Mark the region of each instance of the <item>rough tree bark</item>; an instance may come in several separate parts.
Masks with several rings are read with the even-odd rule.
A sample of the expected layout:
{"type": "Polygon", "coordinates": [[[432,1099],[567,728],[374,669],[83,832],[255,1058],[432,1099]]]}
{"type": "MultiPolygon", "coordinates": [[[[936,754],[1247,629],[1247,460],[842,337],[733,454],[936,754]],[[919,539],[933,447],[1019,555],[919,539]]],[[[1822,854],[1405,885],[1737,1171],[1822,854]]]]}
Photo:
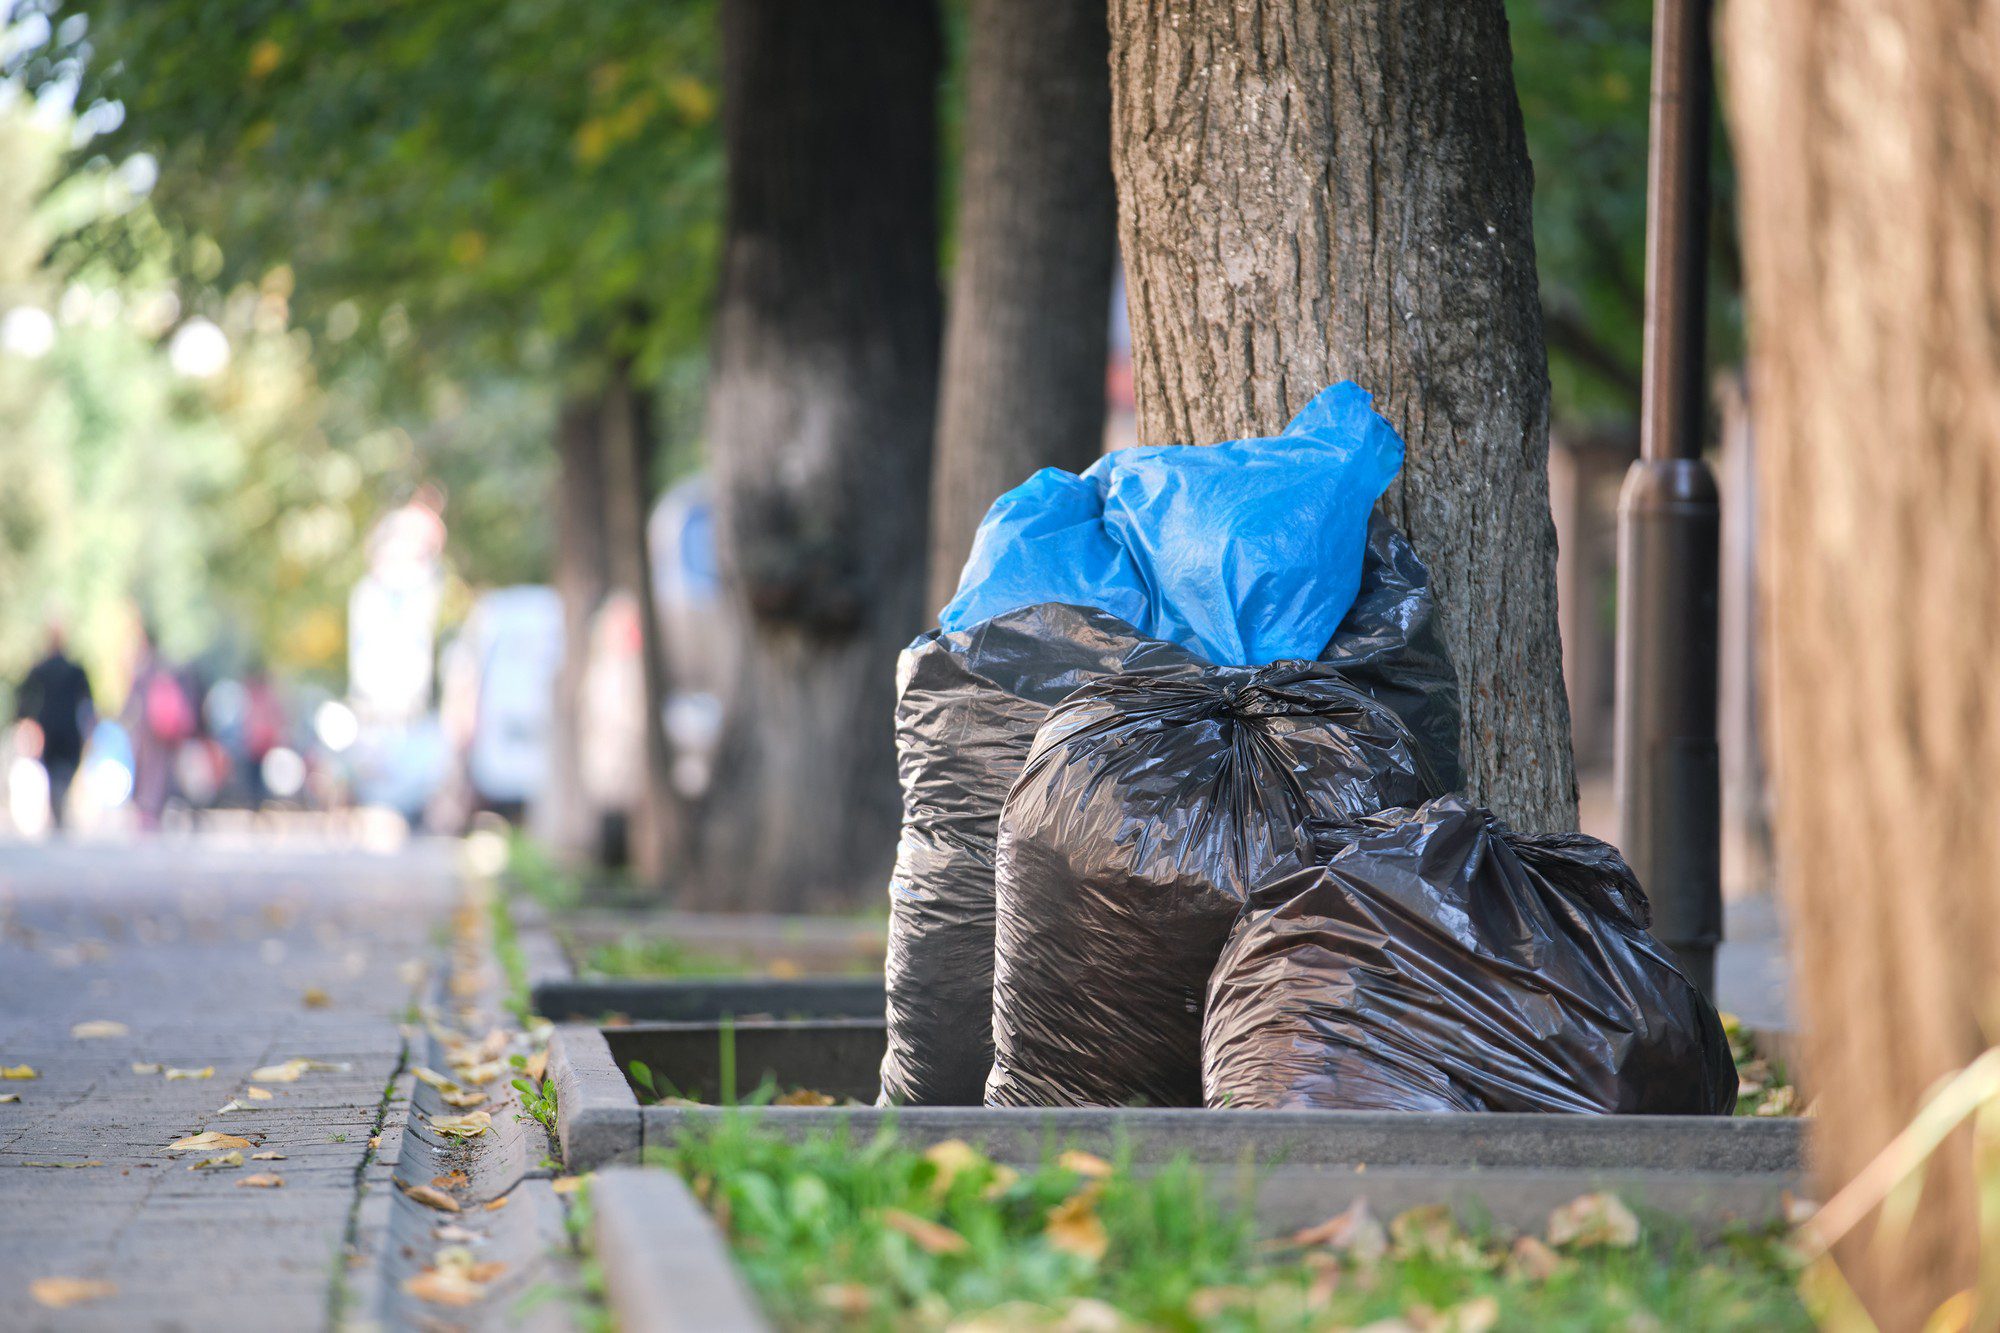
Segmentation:
{"type": "Polygon", "coordinates": [[[1346,378],[1362,384],[1407,441],[1407,464],[1384,503],[1429,565],[1463,689],[1465,758],[1471,795],[1524,829],[1574,828],[1576,796],[1556,611],[1555,540],[1547,492],[1547,378],[1530,221],[1531,181],[1501,0],[1351,0],[1111,0],[1113,153],[1132,330],[1138,434],[1142,443],[1198,443],[1274,432],[1322,386],[1346,378]]]}
{"type": "Polygon", "coordinates": [[[595,861],[602,855],[599,822],[583,793],[581,753],[581,698],[590,618],[610,584],[609,556],[603,525],[604,486],[594,401],[574,396],[562,404],[556,425],[555,544],[552,556],[553,580],[563,611],[564,653],[555,682],[551,720],[549,781],[538,806],[539,830],[562,858],[573,863],[595,861]]]}
{"type": "Polygon", "coordinates": [[[642,674],[644,685],[644,787],[628,825],[627,846],[632,878],[645,887],[662,891],[677,881],[686,868],[687,850],[685,821],[672,781],[672,761],[662,723],[666,696],[663,637],[652,594],[652,574],[646,527],[652,504],[652,466],[655,449],[651,408],[646,392],[634,380],[630,362],[617,357],[609,368],[599,404],[598,423],[605,489],[602,513],[613,586],[631,593],[640,609],[642,674]]]}
{"type": "Polygon", "coordinates": [[[959,194],[958,239],[944,356],[931,507],[929,610],[939,610],[952,596],[978,523],[993,500],[1044,465],[1080,471],[1101,452],[1105,413],[1105,370],[1115,217],[1110,161],[1105,0],[1056,0],[1034,5],[1012,0],[972,0],[966,63],[966,114],[959,194]]]}
{"type": "Polygon", "coordinates": [[[878,896],[893,854],[899,809],[890,723],[895,655],[920,628],[940,314],[937,274],[935,87],[941,53],[937,16],[930,0],[852,6],[735,0],[722,8],[727,211],[708,424],[724,568],[747,624],[743,679],[702,824],[702,872],[696,896],[721,906],[780,908],[853,903],[878,896]]]}
{"type": "MultiPolygon", "coordinates": [[[[1815,1163],[1828,1190],[1853,1176],[1910,1117],[1935,1081],[2000,1040],[2000,708],[1994,704],[1995,646],[2000,640],[2000,257],[1994,221],[2000,214],[2000,65],[1992,59],[2000,20],[1996,0],[1768,0],[1731,6],[1726,37],[1747,269],[1769,656],[1768,700],[1779,862],[1804,1010],[1805,1071],[1819,1099],[1815,1163]]],[[[1885,1328],[1915,1328],[1942,1299],[1974,1283],[1978,1250],[1973,1163],[1962,1138],[1946,1146],[1903,1248],[1877,1253],[1857,1242],[1840,1259],[1885,1328]]],[[[1968,1325],[1993,1328],[2000,1311],[1987,1306],[1968,1325]]]]}

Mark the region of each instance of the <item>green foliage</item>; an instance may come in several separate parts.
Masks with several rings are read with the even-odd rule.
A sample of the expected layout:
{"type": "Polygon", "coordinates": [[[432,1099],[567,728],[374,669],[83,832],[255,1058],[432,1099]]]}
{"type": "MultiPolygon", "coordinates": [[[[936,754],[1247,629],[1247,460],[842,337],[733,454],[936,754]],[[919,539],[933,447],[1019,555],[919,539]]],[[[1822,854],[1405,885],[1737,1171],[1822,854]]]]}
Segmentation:
{"type": "Polygon", "coordinates": [[[553,1141],[557,1133],[557,1090],[553,1080],[544,1080],[539,1084],[525,1076],[511,1080],[511,1086],[520,1094],[524,1114],[518,1115],[517,1119],[530,1120],[541,1125],[553,1141]]]}
{"type": "MultiPolygon", "coordinates": [[[[1507,0],[1516,78],[1535,175],[1535,239],[1546,319],[1555,415],[1576,426],[1636,416],[1643,324],[1646,192],[1652,4],[1649,0],[1507,0]]],[[[1725,364],[1741,356],[1741,313],[1733,228],[1733,179],[1723,134],[1716,134],[1711,166],[1714,189],[1710,338],[1710,361],[1725,364]]]]}
{"type": "Polygon", "coordinates": [[[145,152],[159,161],[155,206],[172,227],[215,244],[189,250],[192,277],[229,288],[285,265],[297,274],[304,317],[330,345],[370,333],[393,353],[434,369],[442,355],[484,366],[536,369],[577,356],[635,355],[650,374],[701,343],[717,242],[721,170],[715,16],[710,0],[570,4],[563,0],[430,0],[420,5],[385,5],[372,0],[249,0],[221,7],[199,0],[30,0],[58,17],[53,38],[22,65],[30,80],[56,80],[81,65],[80,105],[116,104],[123,114],[89,149],[114,161],[145,152]]]}
{"type": "Polygon", "coordinates": [[[885,1134],[863,1144],[837,1136],[790,1142],[739,1116],[688,1134],[672,1151],[653,1158],[684,1175],[727,1232],[741,1268],[777,1323],[790,1328],[1051,1327],[1101,1301],[1140,1326],[1167,1329],[1316,1329],[1404,1319],[1398,1326],[1475,1327],[1528,1330],[1643,1327],[1776,1330],[1809,1328],[1783,1247],[1765,1236],[1741,1236],[1708,1248],[1667,1227],[1650,1228],[1631,1248],[1572,1249],[1547,1272],[1509,1261],[1506,1237],[1461,1234],[1447,1224],[1389,1225],[1385,1254],[1266,1244],[1200,1169],[1178,1162],[1142,1176],[1120,1164],[1100,1180],[1101,1163],[1065,1156],[1018,1174],[956,1144],[916,1153],[885,1134]],[[1102,1228],[1102,1258],[1092,1258],[1092,1221],[1102,1228]]]}

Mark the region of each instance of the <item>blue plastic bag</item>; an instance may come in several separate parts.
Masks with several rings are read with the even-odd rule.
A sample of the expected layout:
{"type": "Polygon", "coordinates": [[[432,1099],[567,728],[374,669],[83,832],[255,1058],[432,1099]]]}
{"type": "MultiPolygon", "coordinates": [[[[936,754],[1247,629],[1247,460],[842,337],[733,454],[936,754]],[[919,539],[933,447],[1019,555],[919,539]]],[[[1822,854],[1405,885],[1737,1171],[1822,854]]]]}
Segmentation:
{"type": "Polygon", "coordinates": [[[1126,621],[1146,636],[1181,644],[1216,664],[1247,665],[1318,657],[1358,594],[1370,511],[1402,464],[1403,443],[1357,384],[1344,381],[1317,394],[1279,435],[1201,447],[1170,446],[1125,449],[1105,456],[1081,475],[1045,468],[996,501],[979,528],[956,595],[939,618],[944,632],[962,630],[1013,610],[1049,602],[1096,608],[1126,621]]]}

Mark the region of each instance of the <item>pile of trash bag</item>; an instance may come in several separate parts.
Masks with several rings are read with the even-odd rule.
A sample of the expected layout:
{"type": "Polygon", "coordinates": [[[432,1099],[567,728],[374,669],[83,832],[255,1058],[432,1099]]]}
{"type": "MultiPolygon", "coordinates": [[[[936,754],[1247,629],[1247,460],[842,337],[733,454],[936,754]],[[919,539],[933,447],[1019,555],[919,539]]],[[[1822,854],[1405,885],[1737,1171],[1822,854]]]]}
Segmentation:
{"type": "Polygon", "coordinates": [[[1213,446],[1122,450],[1078,476],[1046,468],[992,506],[952,604],[900,660],[896,728],[905,820],[891,892],[884,1104],[1332,1106],[1405,1109],[1726,1110],[1735,1088],[1716,1014],[1645,932],[1646,900],[1613,849],[1577,835],[1521,837],[1461,800],[1459,694],[1422,563],[1375,504],[1400,465],[1403,446],[1357,386],[1342,383],[1317,396],[1279,436],[1213,446]]]}
{"type": "Polygon", "coordinates": [[[1205,1101],[1211,1108],[1726,1114],[1734,1109],[1738,1082],[1726,1038],[1713,1008],[1650,935],[1648,901],[1622,856],[1604,842],[1579,834],[1521,836],[1457,796],[1320,828],[1318,864],[1257,887],[1233,929],[1209,983],[1203,1033],[1205,1101]]]}
{"type": "Polygon", "coordinates": [[[1218,956],[1246,900],[1267,879],[1311,860],[1310,828],[1441,794],[1421,748],[1393,712],[1314,663],[1284,663],[1261,668],[1213,667],[1195,677],[1128,674],[1078,689],[1051,712],[1002,811],[998,854],[996,961],[993,1002],[994,1065],[985,1094],[990,1106],[1201,1105],[1201,1001],[1218,956]]]}

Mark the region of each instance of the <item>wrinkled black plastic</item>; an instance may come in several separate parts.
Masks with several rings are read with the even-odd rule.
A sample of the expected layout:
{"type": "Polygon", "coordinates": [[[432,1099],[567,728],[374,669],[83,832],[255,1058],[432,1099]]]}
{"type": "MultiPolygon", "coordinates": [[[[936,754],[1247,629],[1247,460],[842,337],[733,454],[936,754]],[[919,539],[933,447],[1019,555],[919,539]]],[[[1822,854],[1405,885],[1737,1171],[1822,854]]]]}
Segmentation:
{"type": "Polygon", "coordinates": [[[993,1023],[995,1060],[985,1095],[990,1106],[1200,1105],[1200,1037],[1204,989],[1233,922],[1253,888],[1280,873],[1312,863],[1314,823],[1348,821],[1387,806],[1414,804],[1437,793],[1437,777],[1399,716],[1318,663],[1281,663],[1259,668],[1209,668],[1196,677],[1125,675],[1084,687],[1063,700],[1044,723],[1000,819],[993,1023]]]}
{"type": "MultiPolygon", "coordinates": [[[[905,821],[892,883],[887,972],[889,1047],[881,1072],[884,1103],[950,1105],[980,1103],[991,1061],[995,841],[1001,806],[1048,711],[1074,688],[1109,675],[1138,670],[1194,672],[1206,665],[1178,646],[1143,638],[1127,623],[1096,609],[1044,605],[1007,613],[961,633],[926,633],[906,650],[899,663],[896,729],[905,821]]],[[[1402,534],[1379,514],[1371,520],[1359,595],[1322,656],[1354,685],[1396,712],[1419,741],[1444,790],[1460,785],[1459,700],[1456,676],[1443,644],[1426,570],[1402,534]]]]}
{"type": "Polygon", "coordinates": [[[1411,809],[1388,810],[1320,836],[1321,864],[1260,885],[1233,931],[1209,985],[1203,1039],[1205,1099],[1209,1106],[1378,1110],[1726,1114],[1734,1107],[1737,1078],[1716,1012],[1646,931],[1650,913],[1644,894],[1616,849],[1582,834],[1514,835],[1488,812],[1448,796],[1411,809]]]}
{"type": "Polygon", "coordinates": [[[881,1073],[883,1104],[978,1105],[990,1066],[994,919],[994,845],[1000,808],[1049,709],[1081,684],[1129,670],[1198,671],[1200,666],[1183,648],[1138,636],[1125,622],[1095,609],[1048,605],[1011,612],[959,633],[926,635],[901,655],[896,726],[905,817],[890,892],[891,919],[886,960],[888,1047],[881,1073]]]}

